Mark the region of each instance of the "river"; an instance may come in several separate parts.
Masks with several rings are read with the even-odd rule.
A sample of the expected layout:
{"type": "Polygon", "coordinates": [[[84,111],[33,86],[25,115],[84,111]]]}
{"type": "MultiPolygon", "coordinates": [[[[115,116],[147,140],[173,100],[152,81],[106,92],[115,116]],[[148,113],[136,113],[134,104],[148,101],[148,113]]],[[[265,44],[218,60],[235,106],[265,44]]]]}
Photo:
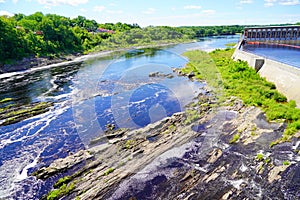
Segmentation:
{"type": "Polygon", "coordinates": [[[193,82],[184,77],[179,77],[172,71],[173,67],[178,68],[182,67],[189,61],[184,57],[180,55],[187,50],[198,49],[208,51],[218,48],[225,48],[226,43],[235,43],[239,40],[238,36],[231,36],[204,38],[195,43],[177,45],[160,49],[153,48],[143,49],[135,49],[124,52],[119,52],[103,56],[88,56],[81,60],[68,64],[48,66],[36,69],[14,73],[0,75],[0,99],[7,98],[13,98],[13,104],[25,104],[43,101],[49,101],[55,103],[52,109],[45,113],[14,124],[0,127],[0,198],[37,199],[49,191],[49,184],[30,176],[32,172],[41,167],[49,165],[54,159],[62,158],[81,149],[89,148],[91,139],[101,136],[107,128],[107,124],[122,128],[138,128],[184,110],[184,106],[190,102],[202,89],[205,84],[193,82]],[[148,76],[154,72],[159,72],[154,76],[148,76]]]}
{"type": "Polygon", "coordinates": [[[259,44],[261,45],[245,45],[242,50],[259,55],[268,59],[274,60],[283,63],[299,68],[300,68],[300,52],[299,48],[287,47],[283,46],[273,45],[259,44]]]}

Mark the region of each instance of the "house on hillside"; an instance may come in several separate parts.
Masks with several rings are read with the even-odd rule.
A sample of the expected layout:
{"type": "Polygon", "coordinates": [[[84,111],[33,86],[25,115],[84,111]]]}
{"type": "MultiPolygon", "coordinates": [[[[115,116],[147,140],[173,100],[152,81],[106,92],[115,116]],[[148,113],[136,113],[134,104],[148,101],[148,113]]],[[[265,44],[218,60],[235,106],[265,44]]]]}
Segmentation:
{"type": "Polygon", "coordinates": [[[34,34],[39,35],[43,35],[43,31],[35,31],[34,34]]]}
{"type": "Polygon", "coordinates": [[[115,32],[114,31],[102,28],[99,28],[95,31],[98,33],[107,33],[114,34],[115,32]]]}

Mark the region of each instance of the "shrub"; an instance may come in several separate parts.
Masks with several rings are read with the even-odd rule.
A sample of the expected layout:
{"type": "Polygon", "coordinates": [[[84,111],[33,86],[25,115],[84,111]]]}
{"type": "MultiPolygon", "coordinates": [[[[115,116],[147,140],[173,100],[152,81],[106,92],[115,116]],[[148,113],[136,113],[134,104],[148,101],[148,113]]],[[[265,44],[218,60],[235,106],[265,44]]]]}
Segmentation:
{"type": "Polygon", "coordinates": [[[240,134],[238,133],[234,135],[233,136],[229,143],[231,144],[235,143],[239,140],[240,136],[240,134]]]}

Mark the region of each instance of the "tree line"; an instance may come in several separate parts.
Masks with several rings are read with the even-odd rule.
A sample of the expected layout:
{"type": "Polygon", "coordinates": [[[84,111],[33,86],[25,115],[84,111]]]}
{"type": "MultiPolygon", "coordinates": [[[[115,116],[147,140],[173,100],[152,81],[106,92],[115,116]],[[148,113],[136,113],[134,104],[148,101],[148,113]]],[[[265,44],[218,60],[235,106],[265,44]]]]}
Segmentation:
{"type": "Polygon", "coordinates": [[[120,23],[114,24],[99,24],[94,20],[89,20],[82,16],[72,19],[66,17],[53,14],[49,14],[45,15],[41,12],[37,12],[28,16],[21,14],[17,14],[12,17],[4,16],[0,16],[0,62],[3,63],[13,60],[18,60],[30,56],[40,56],[57,55],[63,53],[83,52],[101,44],[102,41],[110,37],[109,33],[105,33],[94,34],[96,30],[100,27],[111,29],[117,33],[136,28],[140,28],[138,25],[134,24],[133,25],[120,23]]]}
{"type": "Polygon", "coordinates": [[[11,17],[5,16],[0,16],[0,63],[2,64],[13,61],[19,60],[25,57],[36,56],[54,56],[62,54],[68,54],[76,52],[82,53],[86,52],[113,49],[137,45],[141,45],[168,42],[178,42],[205,36],[225,34],[232,34],[242,31],[243,27],[239,26],[205,27],[173,27],[161,26],[157,27],[151,26],[142,29],[138,24],[112,23],[99,24],[94,20],[89,20],[82,16],[72,19],[62,16],[54,14],[44,14],[39,11],[31,15],[17,14],[11,17]],[[96,32],[100,28],[113,31],[114,32],[96,32]]]}
{"type": "Polygon", "coordinates": [[[110,23],[100,24],[93,20],[89,20],[82,16],[73,19],[55,14],[44,14],[39,11],[31,15],[17,14],[11,17],[7,16],[0,16],[0,64],[16,61],[26,57],[53,56],[78,52],[85,53],[93,51],[108,50],[119,48],[152,44],[186,41],[206,36],[235,34],[243,31],[244,27],[239,25],[231,26],[213,26],[187,27],[150,26],[142,28],[137,24],[115,23],[110,23]],[[103,31],[98,31],[100,27],[103,31]],[[104,31],[109,29],[109,32],[104,31]]]}

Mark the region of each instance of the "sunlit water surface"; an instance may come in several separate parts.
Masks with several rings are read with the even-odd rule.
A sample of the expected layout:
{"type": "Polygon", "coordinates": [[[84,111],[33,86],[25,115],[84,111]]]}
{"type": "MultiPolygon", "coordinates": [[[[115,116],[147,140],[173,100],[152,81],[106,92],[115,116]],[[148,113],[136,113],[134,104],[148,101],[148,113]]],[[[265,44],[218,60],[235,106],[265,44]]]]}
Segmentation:
{"type": "Polygon", "coordinates": [[[0,127],[0,198],[37,199],[52,189],[48,186],[60,177],[57,177],[46,182],[37,179],[29,175],[38,168],[49,165],[55,159],[65,157],[70,154],[89,147],[91,139],[102,136],[107,124],[113,124],[117,127],[138,128],[184,110],[184,106],[190,102],[195,96],[201,92],[204,84],[193,82],[184,77],[179,77],[172,71],[172,67],[181,68],[189,61],[180,55],[186,50],[199,49],[209,51],[218,48],[224,48],[227,43],[237,42],[240,36],[205,38],[196,43],[188,44],[182,44],[162,49],[143,49],[111,54],[110,56],[92,56],[88,59],[64,65],[47,66],[37,69],[7,74],[0,74],[0,100],[7,97],[15,99],[12,103],[21,104],[43,101],[54,102],[54,106],[48,112],[11,125],[0,127]],[[154,72],[159,72],[159,76],[152,77],[148,75],[154,72]],[[166,77],[162,75],[171,75],[166,77]]]}

